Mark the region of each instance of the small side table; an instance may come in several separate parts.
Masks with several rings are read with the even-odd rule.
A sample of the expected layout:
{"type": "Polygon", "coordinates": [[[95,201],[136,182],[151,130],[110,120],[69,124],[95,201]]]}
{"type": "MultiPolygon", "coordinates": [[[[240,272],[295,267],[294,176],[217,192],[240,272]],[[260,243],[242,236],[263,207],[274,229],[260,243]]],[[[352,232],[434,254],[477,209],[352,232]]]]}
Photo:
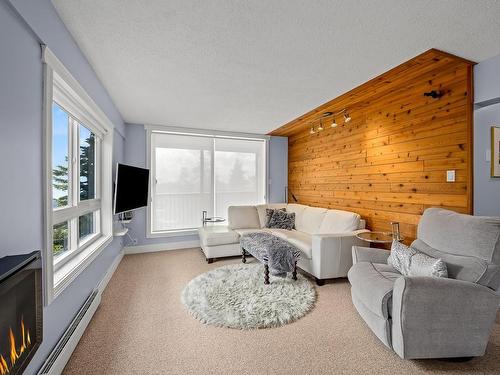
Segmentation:
{"type": "Polygon", "coordinates": [[[224,222],[225,220],[224,218],[215,216],[213,217],[207,217],[207,211],[203,211],[202,220],[202,225],[203,227],[206,226],[206,223],[217,223],[224,222]]]}
{"type": "MultiPolygon", "coordinates": [[[[361,232],[363,233],[358,233],[356,236],[357,238],[370,243],[377,244],[390,244],[393,242],[394,238],[393,234],[390,232],[361,232]]],[[[401,241],[405,239],[401,235],[398,241],[402,242],[401,241]]]]}

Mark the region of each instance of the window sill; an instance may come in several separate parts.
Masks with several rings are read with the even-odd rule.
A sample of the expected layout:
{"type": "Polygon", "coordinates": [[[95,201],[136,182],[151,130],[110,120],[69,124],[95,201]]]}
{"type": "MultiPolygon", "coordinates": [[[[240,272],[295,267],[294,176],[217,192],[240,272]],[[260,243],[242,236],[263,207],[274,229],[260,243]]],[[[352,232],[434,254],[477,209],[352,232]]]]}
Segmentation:
{"type": "Polygon", "coordinates": [[[197,235],[198,233],[198,229],[188,229],[184,230],[180,230],[164,231],[151,232],[147,234],[147,238],[154,238],[173,237],[186,236],[197,235]]]}
{"type": "Polygon", "coordinates": [[[54,299],[82,273],[86,268],[111,242],[113,237],[109,235],[108,236],[104,236],[93,243],[83,250],[62,266],[54,273],[54,290],[53,297],[54,299]]]}

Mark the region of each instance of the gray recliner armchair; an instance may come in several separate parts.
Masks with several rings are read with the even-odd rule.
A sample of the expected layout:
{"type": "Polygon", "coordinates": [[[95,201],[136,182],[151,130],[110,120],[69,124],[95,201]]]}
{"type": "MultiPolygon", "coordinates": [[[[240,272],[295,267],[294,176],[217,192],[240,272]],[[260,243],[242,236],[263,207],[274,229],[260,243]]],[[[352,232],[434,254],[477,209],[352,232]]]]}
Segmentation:
{"type": "Polygon", "coordinates": [[[447,265],[449,278],[425,277],[406,277],[387,264],[388,251],[372,248],[353,246],[353,266],[347,275],[351,284],[352,301],[362,318],[379,339],[404,359],[470,357],[484,355],[500,301],[498,291],[500,284],[500,218],[478,217],[460,214],[442,209],[432,208],[425,211],[418,226],[417,239],[412,243],[412,247],[430,256],[443,259],[447,265]]]}

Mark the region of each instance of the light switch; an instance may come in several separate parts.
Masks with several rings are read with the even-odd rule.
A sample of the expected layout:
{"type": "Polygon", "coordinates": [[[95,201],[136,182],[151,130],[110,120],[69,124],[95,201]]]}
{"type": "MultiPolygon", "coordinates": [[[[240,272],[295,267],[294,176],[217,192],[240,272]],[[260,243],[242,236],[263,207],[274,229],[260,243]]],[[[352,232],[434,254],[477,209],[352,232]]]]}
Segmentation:
{"type": "Polygon", "coordinates": [[[446,181],[449,182],[455,182],[455,170],[449,170],[445,173],[447,173],[446,178],[447,178],[446,181]]]}
{"type": "Polygon", "coordinates": [[[486,150],[485,157],[485,161],[489,163],[491,160],[491,150],[486,150]]]}

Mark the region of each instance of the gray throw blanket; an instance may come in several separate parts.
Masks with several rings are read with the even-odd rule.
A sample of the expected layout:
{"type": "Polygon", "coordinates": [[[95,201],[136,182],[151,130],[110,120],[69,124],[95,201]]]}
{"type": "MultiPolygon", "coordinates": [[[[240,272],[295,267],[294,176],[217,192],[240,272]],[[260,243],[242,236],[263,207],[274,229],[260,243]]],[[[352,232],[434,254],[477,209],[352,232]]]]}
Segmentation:
{"type": "Polygon", "coordinates": [[[293,272],[295,266],[295,262],[300,258],[300,250],[286,241],[272,234],[264,232],[257,232],[243,235],[240,240],[241,247],[260,261],[269,266],[270,273],[275,276],[285,277],[287,272],[293,272]]]}

